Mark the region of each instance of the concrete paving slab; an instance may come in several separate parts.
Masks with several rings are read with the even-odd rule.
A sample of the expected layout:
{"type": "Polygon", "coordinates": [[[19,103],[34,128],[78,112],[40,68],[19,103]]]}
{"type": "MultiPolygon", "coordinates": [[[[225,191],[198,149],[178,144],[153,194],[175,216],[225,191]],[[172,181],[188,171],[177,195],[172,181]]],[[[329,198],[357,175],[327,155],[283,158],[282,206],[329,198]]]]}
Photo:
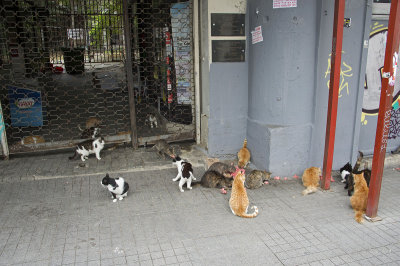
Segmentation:
{"type": "MultiPolygon", "coordinates": [[[[286,180],[274,180],[258,189],[247,191],[250,201],[259,207],[259,216],[253,219],[238,218],[232,214],[228,204],[230,193],[223,195],[218,190],[199,187],[181,193],[172,178],[176,176],[176,169],[171,162],[159,158],[153,153],[141,150],[124,149],[114,151],[117,155],[105,153],[101,162],[91,157],[83,168],[79,166],[79,161],[68,161],[69,154],[58,154],[12,159],[0,162],[0,200],[2,204],[0,215],[0,265],[298,265],[389,264],[398,265],[400,261],[400,207],[399,203],[400,172],[396,170],[397,165],[385,169],[379,206],[379,215],[384,220],[374,223],[366,222],[359,224],[355,222],[347,193],[337,175],[329,191],[319,191],[307,196],[300,195],[303,188],[300,180],[290,177],[286,180]],[[100,186],[100,181],[107,171],[113,176],[123,176],[130,186],[130,191],[124,200],[113,203],[106,189],[100,186]]],[[[205,154],[195,148],[182,151],[182,157],[189,159],[195,166],[195,176],[200,178],[204,170],[205,154]]]]}

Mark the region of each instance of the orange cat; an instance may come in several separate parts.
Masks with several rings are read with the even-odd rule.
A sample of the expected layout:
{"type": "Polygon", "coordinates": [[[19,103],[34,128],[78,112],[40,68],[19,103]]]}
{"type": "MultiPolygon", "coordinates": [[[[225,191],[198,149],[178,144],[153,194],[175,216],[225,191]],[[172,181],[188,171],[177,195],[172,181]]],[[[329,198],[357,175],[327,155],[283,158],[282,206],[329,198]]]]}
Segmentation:
{"type": "Polygon", "coordinates": [[[355,213],[355,219],[358,223],[362,223],[363,220],[362,215],[365,213],[366,209],[369,190],[364,175],[362,171],[360,174],[353,174],[354,180],[354,193],[350,200],[351,205],[355,213]]]}
{"type": "Polygon", "coordinates": [[[31,144],[44,143],[45,141],[45,139],[41,136],[26,136],[22,138],[21,143],[23,145],[31,144]]]}
{"type": "Polygon", "coordinates": [[[237,155],[238,157],[238,164],[239,168],[245,168],[249,162],[250,160],[250,152],[247,148],[247,139],[245,139],[243,145],[243,146],[239,151],[237,155]]]}
{"type": "Polygon", "coordinates": [[[258,209],[255,205],[251,208],[255,210],[252,214],[248,214],[247,212],[249,204],[249,200],[247,194],[245,186],[244,188],[245,177],[244,170],[237,169],[234,175],[234,180],[232,185],[232,189],[231,196],[229,201],[229,205],[233,214],[245,218],[255,218],[258,214],[258,209]]]}
{"type": "MultiPolygon", "coordinates": [[[[100,126],[102,122],[101,120],[95,117],[91,117],[89,118],[88,118],[85,124],[85,129],[89,129],[93,127],[93,128],[97,127],[101,127],[100,126]]],[[[79,124],[78,127],[80,131],[84,131],[84,129],[80,128],[79,124]]]]}
{"type": "Polygon", "coordinates": [[[303,184],[306,188],[302,193],[304,195],[306,195],[317,191],[317,189],[319,186],[319,182],[321,173],[321,169],[317,167],[311,167],[304,170],[302,178],[303,184]]]}

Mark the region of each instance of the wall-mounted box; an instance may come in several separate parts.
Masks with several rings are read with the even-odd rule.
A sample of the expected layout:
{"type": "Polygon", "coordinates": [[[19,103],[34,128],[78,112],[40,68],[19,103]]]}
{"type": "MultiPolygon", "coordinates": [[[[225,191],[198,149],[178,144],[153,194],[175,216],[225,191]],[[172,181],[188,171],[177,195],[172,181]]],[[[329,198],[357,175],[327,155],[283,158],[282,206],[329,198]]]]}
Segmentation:
{"type": "Polygon", "coordinates": [[[236,14],[216,13],[211,13],[211,36],[245,36],[245,14],[236,14]]]}
{"type": "Polygon", "coordinates": [[[244,40],[212,40],[212,62],[244,62],[245,60],[245,51],[246,41],[244,40]]]}

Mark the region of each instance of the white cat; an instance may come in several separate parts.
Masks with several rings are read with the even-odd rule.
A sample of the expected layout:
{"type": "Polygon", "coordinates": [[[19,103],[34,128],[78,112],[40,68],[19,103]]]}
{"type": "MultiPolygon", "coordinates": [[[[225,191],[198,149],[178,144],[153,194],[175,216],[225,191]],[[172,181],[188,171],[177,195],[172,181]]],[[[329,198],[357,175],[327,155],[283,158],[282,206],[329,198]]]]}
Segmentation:
{"type": "Polygon", "coordinates": [[[191,184],[192,181],[197,179],[193,176],[193,169],[191,164],[182,160],[178,155],[177,157],[173,159],[173,164],[177,166],[178,172],[176,178],[172,179],[172,181],[176,181],[180,179],[179,186],[180,191],[184,193],[184,191],[182,187],[186,182],[188,189],[192,189],[191,184]]]}
{"type": "Polygon", "coordinates": [[[103,138],[101,137],[100,137],[93,140],[87,140],[78,144],[75,151],[74,155],[68,158],[71,160],[75,158],[79,155],[80,155],[83,162],[87,159],[90,154],[95,154],[97,159],[101,161],[100,153],[101,151],[104,147],[105,143],[103,138]]]}

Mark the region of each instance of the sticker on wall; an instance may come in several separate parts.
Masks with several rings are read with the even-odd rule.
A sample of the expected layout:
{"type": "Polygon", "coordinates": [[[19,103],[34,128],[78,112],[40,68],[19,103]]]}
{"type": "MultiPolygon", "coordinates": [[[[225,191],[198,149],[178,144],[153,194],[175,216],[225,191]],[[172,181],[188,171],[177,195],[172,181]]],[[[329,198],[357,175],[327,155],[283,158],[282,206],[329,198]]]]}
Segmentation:
{"type": "Polygon", "coordinates": [[[393,56],[393,63],[392,61],[393,69],[393,74],[389,79],[389,84],[390,86],[394,86],[395,85],[396,69],[397,69],[398,55],[396,51],[393,56]]]}
{"type": "Polygon", "coordinates": [[[262,30],[261,26],[257,26],[259,27],[255,27],[255,30],[251,32],[252,36],[252,44],[255,44],[263,41],[262,30]]]}
{"type": "Polygon", "coordinates": [[[286,8],[297,7],[297,0],[273,0],[273,8],[286,8]]]}

